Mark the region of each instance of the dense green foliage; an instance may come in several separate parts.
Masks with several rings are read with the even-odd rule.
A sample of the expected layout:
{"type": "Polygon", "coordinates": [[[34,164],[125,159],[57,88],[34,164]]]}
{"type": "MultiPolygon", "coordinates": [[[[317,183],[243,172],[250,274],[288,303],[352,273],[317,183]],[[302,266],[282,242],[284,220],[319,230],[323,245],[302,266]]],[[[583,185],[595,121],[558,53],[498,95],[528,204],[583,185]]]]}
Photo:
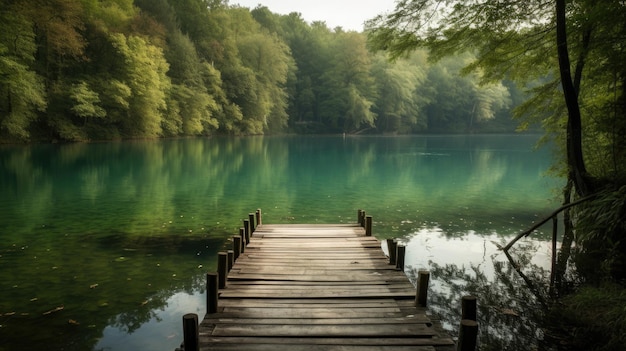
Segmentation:
{"type": "Polygon", "coordinates": [[[458,59],[429,63],[425,50],[392,63],[382,55],[368,52],[366,34],[329,28],[322,22],[306,23],[298,13],[278,15],[263,7],[252,9],[232,6],[223,0],[44,0],[40,1],[0,0],[0,140],[4,142],[43,140],[74,141],[190,135],[228,134],[233,135],[288,132],[345,133],[369,132],[378,133],[509,131],[516,129],[510,118],[510,107],[521,101],[519,90],[501,81],[481,86],[479,75],[459,76],[459,70],[474,57],[465,53],[458,59]]]}

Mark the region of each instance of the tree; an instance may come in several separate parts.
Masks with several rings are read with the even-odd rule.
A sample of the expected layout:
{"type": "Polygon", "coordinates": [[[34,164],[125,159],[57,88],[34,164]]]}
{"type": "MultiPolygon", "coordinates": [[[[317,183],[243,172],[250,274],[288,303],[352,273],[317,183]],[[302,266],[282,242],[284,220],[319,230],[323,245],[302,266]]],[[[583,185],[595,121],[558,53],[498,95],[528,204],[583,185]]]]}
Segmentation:
{"type": "Polygon", "coordinates": [[[3,2],[2,7],[7,6],[8,11],[0,10],[0,134],[21,140],[27,140],[31,137],[30,128],[31,123],[37,119],[39,112],[45,110],[47,104],[46,95],[43,79],[34,70],[36,46],[34,33],[30,22],[18,9],[3,2]]]}

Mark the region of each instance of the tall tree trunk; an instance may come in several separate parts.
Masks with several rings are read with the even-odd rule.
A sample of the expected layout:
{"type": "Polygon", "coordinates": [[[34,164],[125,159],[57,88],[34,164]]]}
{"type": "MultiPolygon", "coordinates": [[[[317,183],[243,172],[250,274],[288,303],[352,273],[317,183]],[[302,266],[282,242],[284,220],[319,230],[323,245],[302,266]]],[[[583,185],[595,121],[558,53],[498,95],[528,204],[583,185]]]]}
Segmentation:
{"type": "Polygon", "coordinates": [[[565,0],[556,0],[556,27],[557,49],[561,80],[565,101],[568,112],[567,135],[567,161],[569,169],[569,176],[574,182],[576,191],[579,196],[585,196],[591,194],[593,191],[589,176],[586,170],[583,156],[582,141],[582,127],[581,114],[578,99],[578,93],[571,76],[571,68],[567,42],[566,19],[566,11],[565,0]]]}

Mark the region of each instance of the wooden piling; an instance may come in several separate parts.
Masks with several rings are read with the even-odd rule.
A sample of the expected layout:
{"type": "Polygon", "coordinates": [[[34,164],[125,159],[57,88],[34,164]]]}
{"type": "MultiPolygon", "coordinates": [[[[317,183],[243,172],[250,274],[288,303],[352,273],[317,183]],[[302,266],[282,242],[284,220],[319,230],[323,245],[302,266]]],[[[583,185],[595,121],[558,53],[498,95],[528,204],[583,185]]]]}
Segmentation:
{"type": "Polygon", "coordinates": [[[244,225],[243,228],[244,228],[245,240],[246,245],[248,245],[250,242],[250,223],[249,219],[246,219],[242,221],[244,225]]]}
{"type": "Polygon", "coordinates": [[[246,244],[247,244],[245,238],[245,230],[242,226],[242,228],[240,228],[239,232],[241,243],[241,253],[243,253],[245,252],[246,244]]]}
{"type": "Polygon", "coordinates": [[[427,305],[428,288],[430,275],[429,271],[424,270],[420,270],[418,273],[415,305],[416,307],[420,306],[425,308],[427,305]]]}
{"type": "Polygon", "coordinates": [[[213,272],[211,273],[207,273],[207,314],[217,313],[218,309],[218,272],[213,272]]]}
{"type": "Polygon", "coordinates": [[[218,255],[218,283],[219,289],[221,289],[225,288],[226,284],[227,270],[227,253],[225,252],[219,252],[218,255]]]}
{"type": "Polygon", "coordinates": [[[459,333],[459,337],[457,347],[457,351],[475,351],[476,349],[478,329],[478,323],[475,321],[465,319],[461,321],[459,333]]]}
{"type": "Polygon", "coordinates": [[[199,351],[199,337],[198,316],[197,314],[190,313],[183,315],[183,336],[184,340],[183,345],[183,351],[199,351]]]}
{"type": "Polygon", "coordinates": [[[477,321],[477,298],[474,296],[468,295],[462,297],[462,315],[461,320],[470,320],[477,321]]]}
{"type": "Polygon", "coordinates": [[[227,253],[227,268],[228,272],[230,272],[234,264],[234,250],[228,250],[227,253]]]}
{"type": "Polygon", "coordinates": [[[392,265],[396,265],[396,264],[397,242],[393,239],[387,239],[387,245],[389,257],[389,264],[392,265]]]}
{"type": "Polygon", "coordinates": [[[366,236],[372,236],[372,216],[366,216],[365,225],[366,236]]]}
{"type": "Polygon", "coordinates": [[[233,245],[234,261],[236,261],[239,257],[241,253],[241,237],[236,235],[232,237],[233,241],[233,245]]]}
{"type": "Polygon", "coordinates": [[[365,222],[366,212],[364,210],[360,210],[359,220],[359,224],[361,227],[365,227],[365,222]]]}
{"type": "Polygon", "coordinates": [[[397,245],[396,252],[396,269],[403,271],[404,271],[405,257],[406,247],[402,245],[397,245]]]}
{"type": "Polygon", "coordinates": [[[250,222],[250,235],[251,237],[254,232],[254,231],[256,228],[256,220],[254,217],[254,213],[248,213],[248,222],[250,222]]]}
{"type": "Polygon", "coordinates": [[[257,227],[261,225],[262,223],[262,213],[261,209],[257,209],[256,212],[256,223],[257,227]]]}

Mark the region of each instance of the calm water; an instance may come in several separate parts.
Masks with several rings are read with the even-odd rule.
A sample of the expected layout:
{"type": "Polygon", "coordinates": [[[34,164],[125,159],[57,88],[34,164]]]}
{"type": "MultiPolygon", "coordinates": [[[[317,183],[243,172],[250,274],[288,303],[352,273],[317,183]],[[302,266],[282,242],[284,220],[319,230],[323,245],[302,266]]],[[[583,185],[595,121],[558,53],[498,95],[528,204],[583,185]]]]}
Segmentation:
{"type": "MultiPolygon", "coordinates": [[[[458,297],[466,293],[487,294],[489,299],[500,299],[509,306],[480,311],[493,323],[500,319],[515,325],[529,318],[517,299],[495,286],[517,281],[492,242],[504,242],[558,206],[555,195],[560,182],[544,175],[551,162],[550,150],[533,150],[538,136],[501,135],[493,136],[365,137],[279,137],[192,139],[61,145],[3,146],[0,150],[0,350],[47,348],[51,350],[172,350],[182,342],[181,316],[191,311],[202,315],[205,308],[203,291],[204,273],[215,269],[216,253],[228,245],[227,238],[237,233],[242,219],[259,207],[263,209],[265,222],[278,223],[300,222],[319,223],[355,222],[358,208],[374,216],[374,234],[379,238],[398,238],[408,244],[408,268],[431,268],[433,283],[432,309],[443,316],[445,325],[454,332],[458,297]]],[[[549,253],[543,234],[521,243],[535,252],[529,260],[543,268],[549,253]]],[[[506,331],[503,337],[482,336],[483,349],[496,349],[508,342],[506,331]]]]}

